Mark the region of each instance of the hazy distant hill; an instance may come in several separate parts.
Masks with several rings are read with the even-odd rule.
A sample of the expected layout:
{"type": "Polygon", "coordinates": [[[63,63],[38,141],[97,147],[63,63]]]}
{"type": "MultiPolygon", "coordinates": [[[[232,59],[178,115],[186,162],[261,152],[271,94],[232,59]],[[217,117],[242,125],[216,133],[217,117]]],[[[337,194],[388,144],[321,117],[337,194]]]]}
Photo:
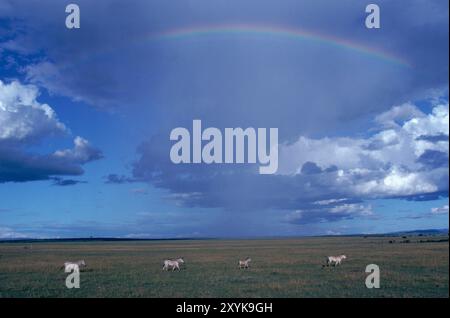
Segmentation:
{"type": "Polygon", "coordinates": [[[447,235],[449,231],[448,229],[427,229],[425,230],[421,230],[405,231],[395,232],[384,234],[387,235],[394,235],[398,236],[405,235],[415,235],[413,236],[422,235],[447,235]]]}

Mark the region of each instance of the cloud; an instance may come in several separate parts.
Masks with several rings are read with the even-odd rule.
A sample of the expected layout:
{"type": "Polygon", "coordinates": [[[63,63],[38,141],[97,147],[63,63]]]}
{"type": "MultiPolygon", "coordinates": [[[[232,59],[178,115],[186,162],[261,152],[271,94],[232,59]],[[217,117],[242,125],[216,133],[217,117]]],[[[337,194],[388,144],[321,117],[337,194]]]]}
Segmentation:
{"type": "Polygon", "coordinates": [[[338,221],[346,219],[351,219],[361,217],[367,217],[373,215],[372,206],[368,205],[358,204],[340,204],[325,208],[322,206],[318,206],[317,208],[313,208],[306,210],[298,210],[287,215],[286,219],[289,223],[298,224],[326,223],[338,221]]]}
{"type": "Polygon", "coordinates": [[[4,144],[12,142],[22,142],[38,140],[45,136],[67,132],[65,125],[59,121],[54,111],[49,105],[40,103],[36,100],[38,96],[38,90],[35,86],[29,85],[23,85],[16,81],[6,84],[0,80],[0,144],[4,144]]]}
{"type": "MultiPolygon", "coordinates": [[[[43,87],[51,94],[64,96],[105,109],[121,107],[131,122],[144,122],[156,134],[140,144],[131,177],[111,174],[105,178],[107,183],[125,183],[143,181],[168,191],[167,199],[186,207],[212,207],[240,213],[263,210],[302,211],[304,220],[312,210],[324,220],[332,213],[332,207],[313,203],[330,200],[346,204],[363,204],[355,201],[374,198],[397,197],[408,199],[429,199],[448,194],[448,167],[441,163],[448,151],[448,140],[436,136],[448,136],[448,106],[441,102],[448,97],[448,66],[448,2],[412,0],[405,6],[398,2],[379,0],[383,11],[383,28],[369,34],[363,23],[364,7],[357,1],[336,2],[324,1],[233,0],[174,2],[136,0],[125,6],[118,1],[79,1],[83,17],[82,28],[74,32],[61,27],[62,7],[50,1],[37,3],[18,0],[8,4],[0,14],[9,23],[7,36],[0,38],[1,57],[21,59],[20,73],[27,81],[43,87]],[[170,162],[168,134],[173,127],[189,126],[194,118],[201,118],[204,124],[216,127],[280,127],[280,174],[271,176],[257,175],[253,166],[174,165],[170,162]],[[152,38],[153,34],[175,29],[239,23],[309,30],[352,43],[391,53],[414,66],[406,67],[357,51],[312,40],[294,40],[269,34],[262,36],[244,33],[194,36],[173,40],[152,38]],[[416,101],[442,90],[432,113],[406,101],[416,101]],[[365,126],[368,114],[378,114],[372,127],[365,126]]],[[[57,175],[81,175],[83,163],[101,157],[82,142],[75,142],[74,149],[57,151],[46,156],[30,154],[24,151],[0,151],[0,163],[7,162],[11,168],[5,173],[0,170],[0,180],[44,179],[57,175]]],[[[346,211],[333,214],[332,219],[364,216],[346,211]]]]}
{"type": "Polygon", "coordinates": [[[136,181],[136,179],[123,175],[114,174],[110,174],[104,177],[106,178],[105,183],[110,184],[118,184],[131,183],[136,181]]]}
{"type": "Polygon", "coordinates": [[[309,162],[305,162],[302,166],[301,171],[302,174],[317,174],[322,173],[322,170],[316,163],[307,161],[309,162]]]}
{"type": "Polygon", "coordinates": [[[423,154],[421,154],[417,161],[422,164],[431,168],[448,167],[449,162],[449,158],[448,153],[442,152],[443,151],[431,150],[425,150],[423,154]]]}
{"type": "Polygon", "coordinates": [[[375,121],[385,129],[392,128],[396,128],[400,126],[404,122],[413,118],[420,118],[425,116],[419,108],[414,105],[410,103],[409,103],[393,107],[389,110],[375,117],[375,121]]]}
{"type": "Polygon", "coordinates": [[[77,175],[83,174],[82,164],[103,158],[100,150],[90,145],[88,141],[80,137],[74,138],[74,145],[73,149],[58,150],[51,154],[33,153],[29,150],[41,142],[58,134],[68,134],[69,132],[65,125],[59,121],[55,112],[50,106],[37,101],[39,90],[34,85],[24,85],[16,81],[6,84],[0,81],[0,183],[7,182],[21,182],[52,179],[57,180],[54,184],[65,185],[71,182],[53,178],[56,176],[77,175]]]}
{"type": "Polygon", "coordinates": [[[420,140],[432,142],[437,143],[437,142],[446,141],[448,142],[449,140],[449,136],[444,134],[441,134],[437,135],[423,135],[416,138],[416,140],[420,141],[420,140]]]}
{"type": "MultiPolygon", "coordinates": [[[[383,125],[386,129],[382,130],[367,138],[351,138],[347,137],[312,139],[301,136],[296,142],[280,147],[280,165],[279,172],[286,175],[302,173],[312,170],[316,173],[321,173],[320,167],[336,166],[339,170],[337,178],[333,181],[349,187],[354,195],[360,195],[364,197],[378,197],[407,196],[431,193],[449,190],[444,180],[448,175],[448,139],[429,140],[420,136],[437,135],[448,135],[448,104],[434,106],[431,113],[427,115],[416,111],[408,113],[407,119],[395,124],[383,125]],[[410,117],[415,114],[420,117],[410,117]]],[[[376,122],[380,124],[380,118],[390,118],[385,122],[389,122],[396,116],[376,116],[376,122]]],[[[389,111],[383,114],[399,113],[399,108],[394,107],[394,112],[389,111]]],[[[414,105],[408,104],[408,109],[417,109],[414,105]]]]}
{"type": "Polygon", "coordinates": [[[373,171],[375,166],[380,167],[390,163],[395,165],[408,167],[412,170],[418,170],[417,159],[427,151],[438,151],[442,153],[448,153],[448,139],[435,140],[431,141],[422,136],[435,135],[448,135],[449,126],[448,103],[434,106],[430,114],[411,118],[396,128],[390,128],[381,130],[367,138],[352,138],[346,137],[313,139],[302,136],[295,142],[281,148],[280,152],[284,152],[284,158],[281,159],[279,171],[284,174],[297,173],[299,168],[308,160],[322,166],[335,165],[342,169],[361,169],[368,168],[373,171]]]}
{"type": "MultiPolygon", "coordinates": [[[[124,6],[118,1],[91,1],[81,0],[77,3],[83,8],[83,25],[76,33],[61,27],[62,7],[53,2],[37,3],[14,1],[3,14],[6,21],[15,21],[13,30],[0,43],[6,55],[32,57],[21,69],[27,81],[46,88],[51,94],[62,95],[100,107],[111,108],[122,107],[137,117],[152,116],[157,110],[165,120],[158,123],[160,130],[176,127],[196,117],[216,127],[227,126],[284,127],[280,139],[289,141],[301,134],[324,133],[334,128],[347,128],[366,113],[379,113],[404,100],[414,100],[433,89],[446,87],[448,80],[448,21],[442,13],[448,11],[448,4],[443,1],[410,1],[407,9],[391,1],[382,1],[384,26],[394,25],[368,34],[363,22],[355,25],[366,14],[358,1],[329,3],[323,0],[311,2],[263,0],[238,1],[220,0],[213,3],[196,0],[189,4],[158,1],[134,1],[124,6]],[[203,25],[208,26],[240,23],[308,30],[372,48],[368,50],[388,51],[415,66],[409,68],[358,52],[350,47],[327,45],[326,41],[293,40],[273,35],[261,36],[243,33],[172,39],[156,39],[151,36],[165,31],[203,25]]],[[[418,117],[417,109],[405,105],[379,118],[385,124],[392,124],[411,115],[418,117]]]]}
{"type": "Polygon", "coordinates": [[[447,214],[449,213],[449,205],[445,205],[441,207],[436,207],[431,209],[431,213],[434,215],[447,214]]]}
{"type": "Polygon", "coordinates": [[[8,148],[0,148],[0,183],[7,182],[21,182],[43,180],[49,180],[52,176],[73,175],[80,175],[84,172],[80,165],[58,159],[50,155],[40,155],[30,154],[19,150],[8,148]]]}
{"type": "Polygon", "coordinates": [[[118,104],[112,97],[114,93],[110,87],[98,83],[108,82],[112,86],[111,79],[103,78],[99,74],[93,78],[91,77],[86,77],[82,80],[67,76],[66,72],[61,71],[62,66],[58,66],[48,61],[41,61],[36,63],[27,65],[21,69],[25,76],[26,80],[38,86],[46,88],[51,95],[62,96],[66,96],[77,102],[83,102],[100,107],[107,105],[112,108],[118,104]],[[97,87],[92,91],[91,87],[97,87]]]}
{"type": "Polygon", "coordinates": [[[449,205],[444,205],[440,207],[435,207],[430,209],[429,212],[424,213],[420,213],[410,214],[406,216],[401,217],[398,219],[410,219],[415,220],[424,219],[428,219],[444,215],[449,213],[449,205]]]}
{"type": "MultiPolygon", "coordinates": [[[[173,165],[168,158],[170,144],[161,136],[141,145],[138,159],[133,166],[133,178],[170,191],[167,199],[172,200],[178,205],[189,207],[198,207],[221,208],[237,213],[270,209],[294,211],[290,216],[290,223],[302,224],[318,222],[326,222],[359,217],[369,217],[373,209],[360,201],[381,198],[402,198],[406,200],[429,200],[448,195],[448,166],[442,161],[442,157],[448,156],[448,140],[431,141],[417,138],[424,135],[448,134],[448,104],[433,105],[430,114],[421,113],[419,117],[412,117],[386,129],[378,130],[365,138],[357,137],[327,137],[316,139],[300,136],[296,141],[280,145],[279,169],[276,175],[265,176],[257,175],[255,168],[250,165],[173,165]]],[[[127,180],[122,176],[118,181],[127,180]]]]}
{"type": "MultiPolygon", "coordinates": [[[[137,237],[160,238],[191,237],[193,233],[206,224],[209,224],[209,220],[205,220],[203,212],[193,213],[188,214],[181,212],[174,212],[170,211],[160,212],[142,212],[135,215],[129,215],[130,211],[127,211],[128,216],[126,222],[121,221],[89,219],[65,220],[68,222],[41,221],[37,221],[30,224],[22,224],[0,225],[0,239],[3,231],[4,238],[62,238],[85,237],[125,237],[130,234],[135,233],[140,233],[137,237]]],[[[206,236],[213,236],[215,231],[208,231],[206,236]]]]}
{"type": "Polygon", "coordinates": [[[338,231],[330,230],[328,230],[324,233],[327,235],[333,236],[337,235],[338,236],[342,235],[342,232],[338,231]]]}
{"type": "Polygon", "coordinates": [[[59,150],[54,153],[53,156],[58,159],[81,164],[96,160],[101,159],[103,156],[100,150],[95,148],[90,145],[88,141],[78,136],[74,140],[74,148],[71,149],[59,150]]]}
{"type": "Polygon", "coordinates": [[[65,179],[57,177],[53,177],[53,185],[60,186],[71,186],[84,183],[88,183],[85,181],[76,180],[70,179],[65,179]]]}
{"type": "Polygon", "coordinates": [[[28,238],[29,236],[23,233],[19,233],[8,227],[6,227],[0,226],[0,239],[13,239],[24,238],[28,238]]]}
{"type": "Polygon", "coordinates": [[[415,195],[425,193],[433,193],[439,191],[438,186],[431,181],[427,180],[427,176],[423,175],[418,172],[411,172],[407,170],[395,167],[387,171],[384,171],[376,175],[372,174],[363,179],[362,182],[355,182],[355,190],[356,194],[360,194],[365,196],[380,197],[397,197],[415,195]]]}

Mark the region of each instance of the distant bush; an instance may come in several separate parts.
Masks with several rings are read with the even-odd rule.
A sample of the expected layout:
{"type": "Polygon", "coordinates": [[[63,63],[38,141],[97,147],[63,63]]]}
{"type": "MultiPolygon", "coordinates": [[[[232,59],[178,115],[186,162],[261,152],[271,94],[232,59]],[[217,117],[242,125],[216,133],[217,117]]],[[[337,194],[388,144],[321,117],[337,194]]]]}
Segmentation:
{"type": "Polygon", "coordinates": [[[441,239],[435,239],[421,240],[418,242],[423,243],[434,243],[447,242],[450,240],[447,238],[443,238],[441,239]]]}

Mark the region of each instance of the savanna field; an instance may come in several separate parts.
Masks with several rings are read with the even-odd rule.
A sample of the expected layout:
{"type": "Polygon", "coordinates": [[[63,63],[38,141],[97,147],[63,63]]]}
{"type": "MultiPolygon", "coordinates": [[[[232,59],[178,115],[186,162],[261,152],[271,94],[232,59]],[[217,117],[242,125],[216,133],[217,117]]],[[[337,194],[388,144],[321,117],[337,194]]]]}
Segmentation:
{"type": "Polygon", "coordinates": [[[442,237],[410,237],[406,240],[400,237],[325,237],[315,238],[252,240],[135,241],[92,242],[36,242],[32,243],[14,242],[0,243],[0,297],[449,297],[449,251],[448,236],[442,237]],[[81,273],[81,289],[67,289],[65,285],[66,274],[61,267],[65,261],[75,261],[85,259],[87,266],[81,273]],[[365,266],[372,263],[377,264],[381,271],[381,289],[367,289],[365,285],[365,266]],[[162,271],[163,259],[184,257],[185,263],[180,271],[170,272],[162,271]],[[340,267],[322,267],[327,255],[347,254],[347,258],[340,267]],[[247,270],[238,270],[238,259],[252,258],[251,268],[247,270]]]}

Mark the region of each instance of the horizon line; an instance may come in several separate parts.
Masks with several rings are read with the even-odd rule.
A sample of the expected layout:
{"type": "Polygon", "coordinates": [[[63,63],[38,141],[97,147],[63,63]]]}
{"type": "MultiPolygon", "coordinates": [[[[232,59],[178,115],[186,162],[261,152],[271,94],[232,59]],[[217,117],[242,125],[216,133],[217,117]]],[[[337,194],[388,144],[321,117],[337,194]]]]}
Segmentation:
{"type": "Polygon", "coordinates": [[[80,241],[87,240],[96,240],[133,241],[153,240],[154,241],[185,240],[230,240],[249,239],[247,240],[256,239],[278,239],[301,238],[328,237],[338,237],[361,236],[366,236],[397,235],[411,233],[430,232],[428,231],[443,232],[450,230],[447,228],[431,228],[427,229],[405,230],[390,232],[369,233],[339,234],[329,234],[307,235],[277,235],[269,236],[271,235],[245,236],[219,236],[215,237],[211,236],[200,237],[157,237],[153,238],[149,237],[132,237],[134,238],[115,236],[100,236],[78,237],[50,237],[44,238],[30,237],[0,238],[0,242],[9,242],[13,241],[15,242],[38,241],[70,241],[76,240],[80,241]]]}

